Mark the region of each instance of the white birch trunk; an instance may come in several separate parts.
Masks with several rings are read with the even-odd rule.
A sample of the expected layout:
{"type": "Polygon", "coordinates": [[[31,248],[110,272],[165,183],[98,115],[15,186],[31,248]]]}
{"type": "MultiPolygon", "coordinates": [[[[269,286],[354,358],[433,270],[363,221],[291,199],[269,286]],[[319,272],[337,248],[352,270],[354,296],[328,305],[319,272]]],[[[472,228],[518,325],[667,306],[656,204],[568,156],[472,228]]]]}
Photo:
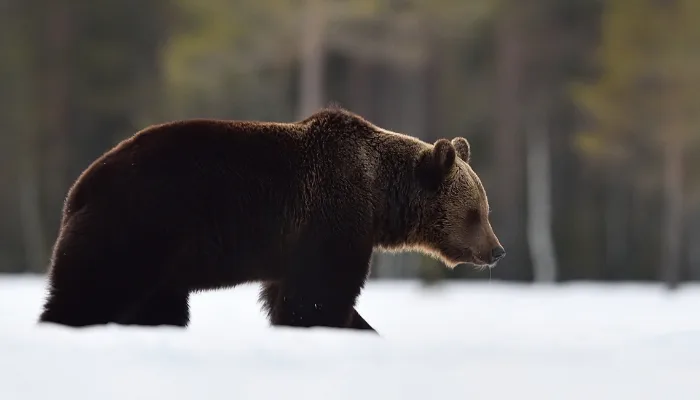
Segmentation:
{"type": "Polygon", "coordinates": [[[551,174],[547,123],[545,119],[535,117],[527,128],[527,151],[526,155],[527,169],[527,203],[528,207],[527,220],[528,243],[533,264],[534,278],[535,282],[555,282],[557,278],[557,267],[551,229],[551,174]]]}
{"type": "Polygon", "coordinates": [[[305,0],[304,16],[301,29],[300,80],[300,92],[298,118],[302,119],[308,116],[323,106],[323,74],[324,46],[323,39],[325,27],[325,19],[324,0],[305,0]]]}
{"type": "Polygon", "coordinates": [[[662,268],[662,275],[668,288],[673,289],[677,287],[680,281],[681,247],[683,224],[683,140],[677,136],[679,132],[671,131],[666,143],[664,156],[665,160],[664,176],[665,224],[664,228],[665,244],[661,262],[662,268]]]}

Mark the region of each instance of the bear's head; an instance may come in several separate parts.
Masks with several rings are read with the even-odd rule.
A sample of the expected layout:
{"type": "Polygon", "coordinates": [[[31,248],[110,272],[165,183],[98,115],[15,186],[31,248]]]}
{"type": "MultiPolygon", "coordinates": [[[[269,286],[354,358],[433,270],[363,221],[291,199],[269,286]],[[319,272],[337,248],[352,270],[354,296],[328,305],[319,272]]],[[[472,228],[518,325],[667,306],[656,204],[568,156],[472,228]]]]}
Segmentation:
{"type": "Polygon", "coordinates": [[[496,262],[505,256],[505,251],[494,232],[489,220],[490,209],[486,193],[480,179],[470,166],[470,146],[467,140],[458,136],[451,141],[444,139],[439,139],[431,146],[422,150],[417,158],[415,166],[415,176],[421,189],[418,201],[420,205],[420,217],[415,230],[415,243],[424,251],[439,259],[451,268],[462,263],[468,263],[482,268],[495,266],[496,262]]]}

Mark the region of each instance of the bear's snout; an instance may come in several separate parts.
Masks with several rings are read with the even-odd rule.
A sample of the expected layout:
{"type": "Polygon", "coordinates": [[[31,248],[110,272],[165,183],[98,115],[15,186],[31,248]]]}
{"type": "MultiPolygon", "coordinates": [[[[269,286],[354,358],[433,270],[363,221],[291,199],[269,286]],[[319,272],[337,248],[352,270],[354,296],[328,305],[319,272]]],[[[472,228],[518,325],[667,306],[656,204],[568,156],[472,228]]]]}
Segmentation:
{"type": "Polygon", "coordinates": [[[505,257],[506,253],[505,249],[500,245],[498,245],[491,250],[490,257],[490,264],[494,264],[504,257],[505,257]]]}

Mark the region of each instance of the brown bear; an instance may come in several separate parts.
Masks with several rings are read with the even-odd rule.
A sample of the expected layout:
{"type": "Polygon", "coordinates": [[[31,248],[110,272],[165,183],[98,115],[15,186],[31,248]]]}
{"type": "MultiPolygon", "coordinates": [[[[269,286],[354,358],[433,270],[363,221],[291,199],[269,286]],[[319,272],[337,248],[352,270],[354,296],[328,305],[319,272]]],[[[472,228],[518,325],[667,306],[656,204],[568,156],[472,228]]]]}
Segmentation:
{"type": "Polygon", "coordinates": [[[388,131],[340,107],[326,108],[303,120],[291,123],[208,120],[185,120],[149,127],[126,139],[92,163],[70,188],[63,209],[60,231],[53,250],[49,272],[49,293],[38,321],[77,327],[102,324],[187,326],[189,319],[188,297],[193,292],[223,288],[251,282],[263,283],[260,299],[272,325],[347,328],[375,331],[353,308],[368,276],[370,258],[374,249],[389,251],[419,250],[441,260],[450,267],[463,263],[492,267],[505,253],[490,225],[488,200],[480,179],[470,166],[470,146],[465,138],[439,139],[433,145],[406,135],[388,131]]]}

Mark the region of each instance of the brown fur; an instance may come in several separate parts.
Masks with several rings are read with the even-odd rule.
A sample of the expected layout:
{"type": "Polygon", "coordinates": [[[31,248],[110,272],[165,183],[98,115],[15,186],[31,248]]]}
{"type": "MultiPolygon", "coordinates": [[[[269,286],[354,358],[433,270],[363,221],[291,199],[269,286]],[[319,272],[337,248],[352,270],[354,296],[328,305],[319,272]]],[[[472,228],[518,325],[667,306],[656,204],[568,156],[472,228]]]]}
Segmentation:
{"type": "Polygon", "coordinates": [[[61,227],[51,259],[49,295],[39,321],[81,326],[108,323],[187,326],[189,319],[188,296],[195,291],[232,287],[246,282],[264,282],[260,298],[272,324],[304,327],[321,326],[374,330],[353,308],[368,275],[370,257],[374,248],[391,251],[418,250],[439,258],[451,267],[459,263],[493,264],[492,249],[501,247],[488,222],[488,202],[480,180],[469,165],[470,149],[466,139],[438,140],[433,146],[414,138],[384,130],[343,109],[326,109],[296,123],[274,123],[204,120],[187,120],[150,127],[125,140],[96,160],[77,180],[69,191],[64,207],[61,227]]]}

